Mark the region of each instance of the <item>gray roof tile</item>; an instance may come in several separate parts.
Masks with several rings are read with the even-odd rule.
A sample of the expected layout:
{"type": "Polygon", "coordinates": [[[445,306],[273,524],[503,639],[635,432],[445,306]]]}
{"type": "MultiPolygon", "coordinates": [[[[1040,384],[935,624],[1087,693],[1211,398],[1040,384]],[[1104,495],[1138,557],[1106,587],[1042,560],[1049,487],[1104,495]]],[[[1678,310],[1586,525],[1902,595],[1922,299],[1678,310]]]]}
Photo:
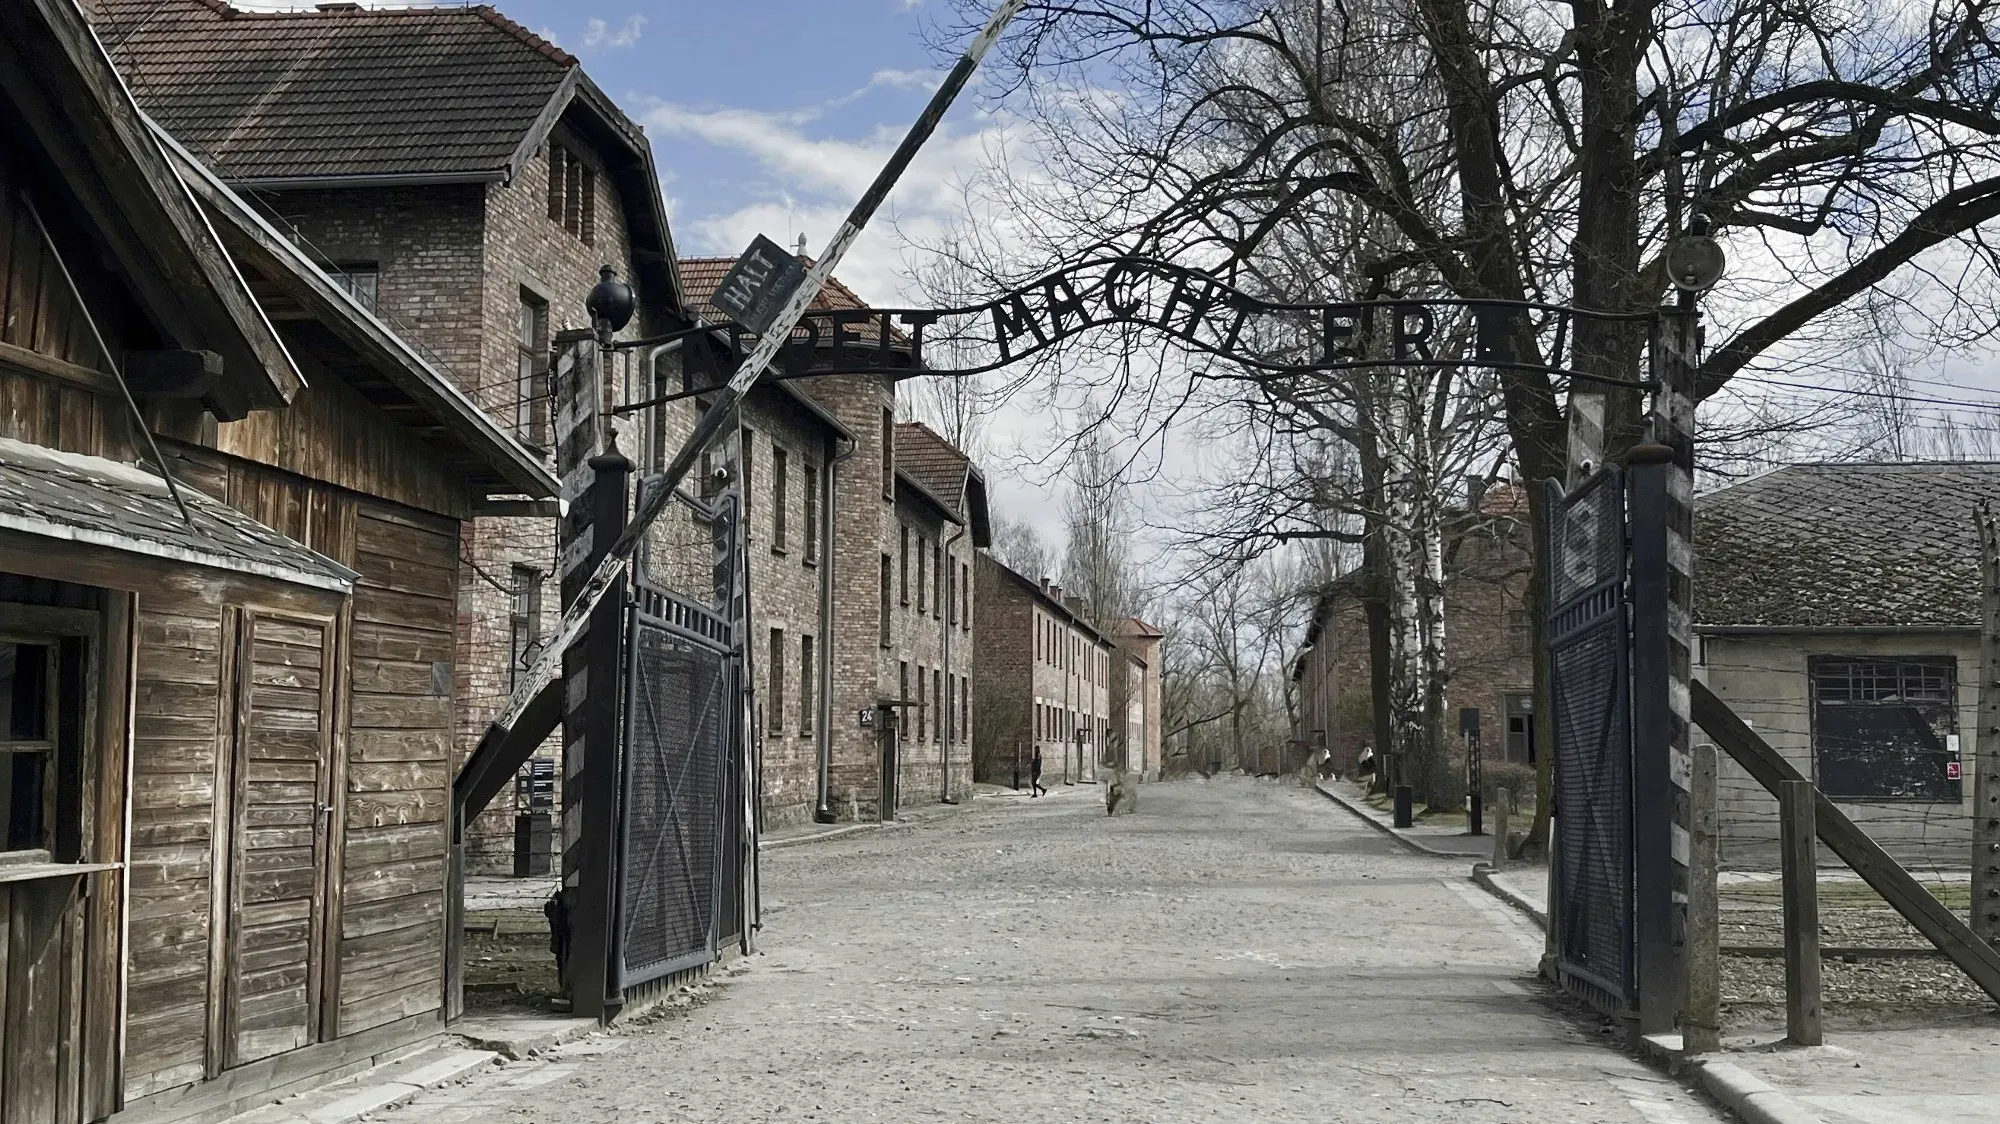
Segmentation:
{"type": "Polygon", "coordinates": [[[347,568],[183,484],[179,491],[193,518],[193,528],[184,521],[163,479],[130,464],[0,438],[0,529],[97,546],[346,592],[357,575],[347,568]]]}
{"type": "Polygon", "coordinates": [[[2000,501],[2000,463],[1802,464],[1787,466],[1697,498],[1695,515],[1696,617],[1701,624],[1823,627],[1899,625],[1977,626],[1981,586],[1973,508],[1976,500],[2000,501]]]}
{"type": "Polygon", "coordinates": [[[479,176],[501,172],[577,60],[488,7],[243,13],[211,0],[86,0],[98,32],[145,111],[230,181],[357,175],[479,176]]]}

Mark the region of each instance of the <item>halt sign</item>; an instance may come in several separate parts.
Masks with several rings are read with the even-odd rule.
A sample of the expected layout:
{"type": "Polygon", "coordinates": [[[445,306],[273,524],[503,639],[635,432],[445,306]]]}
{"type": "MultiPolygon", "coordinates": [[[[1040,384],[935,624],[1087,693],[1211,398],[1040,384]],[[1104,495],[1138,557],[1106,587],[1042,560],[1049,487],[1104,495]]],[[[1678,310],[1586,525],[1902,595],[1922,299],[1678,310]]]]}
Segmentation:
{"type": "Polygon", "coordinates": [[[763,235],[758,235],[727,273],[713,299],[715,304],[729,314],[736,323],[742,324],[761,336],[768,331],[785,301],[805,278],[806,268],[797,257],[763,235]]]}

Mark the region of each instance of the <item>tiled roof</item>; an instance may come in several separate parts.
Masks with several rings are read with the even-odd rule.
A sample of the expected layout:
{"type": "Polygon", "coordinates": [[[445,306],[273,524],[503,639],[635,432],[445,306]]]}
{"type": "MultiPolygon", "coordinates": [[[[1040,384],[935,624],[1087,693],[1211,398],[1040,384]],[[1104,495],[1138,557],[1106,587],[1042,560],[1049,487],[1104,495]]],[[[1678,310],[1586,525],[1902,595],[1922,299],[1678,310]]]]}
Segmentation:
{"type": "MultiPolygon", "coordinates": [[[[708,321],[719,324],[728,322],[733,318],[711,301],[729,270],[735,263],[736,257],[720,257],[682,258],[679,263],[684,286],[692,308],[708,321]]],[[[812,309],[864,309],[870,307],[836,278],[829,277],[812,309]]],[[[800,260],[810,269],[813,260],[800,254],[800,260]]]]}
{"type": "Polygon", "coordinates": [[[187,146],[232,182],[357,175],[488,176],[503,172],[577,60],[488,7],[243,12],[214,0],[86,0],[98,32],[144,109],[187,146]]]}
{"type": "Polygon", "coordinates": [[[967,474],[970,467],[969,457],[921,422],[903,422],[896,425],[895,457],[898,470],[908,475],[921,487],[956,510],[962,511],[967,474]]]}
{"type": "Polygon", "coordinates": [[[1977,626],[1981,589],[1973,506],[1979,498],[2000,501],[2000,463],[1791,464],[1697,498],[1695,516],[1695,585],[1697,621],[1707,625],[1761,625],[1817,627],[1912,625],[1977,626]]]}
{"type": "Polygon", "coordinates": [[[192,516],[193,526],[184,521],[163,479],[133,465],[0,438],[0,528],[42,537],[103,547],[341,591],[349,590],[356,573],[184,484],[178,489],[192,516]]]}

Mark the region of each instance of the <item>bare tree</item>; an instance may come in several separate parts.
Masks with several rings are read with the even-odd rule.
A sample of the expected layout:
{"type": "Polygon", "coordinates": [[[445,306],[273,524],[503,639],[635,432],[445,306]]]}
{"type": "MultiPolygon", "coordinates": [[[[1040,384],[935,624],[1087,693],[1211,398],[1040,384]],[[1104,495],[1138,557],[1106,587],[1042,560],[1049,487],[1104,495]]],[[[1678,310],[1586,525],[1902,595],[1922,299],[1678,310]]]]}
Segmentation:
{"type": "Polygon", "coordinates": [[[992,518],[992,544],[989,551],[997,561],[1030,580],[1038,580],[1055,575],[1055,555],[1039,532],[1030,523],[1014,521],[997,515],[992,518]]]}
{"type": "MultiPolygon", "coordinates": [[[[1029,6],[992,86],[1020,117],[1039,123],[1035,176],[990,181],[982,206],[1020,220],[1010,280],[1106,251],[1138,252],[1241,278],[1287,218],[1332,199],[1361,209],[1396,232],[1400,244],[1379,270],[1412,273],[1458,297],[1548,301],[1619,314],[1655,308],[1668,290],[1664,251],[1698,216],[1730,243],[1739,268],[1709,305],[1722,330],[1699,370],[1698,396],[1708,398],[1809,329],[1824,335],[1852,328],[1841,313],[1853,298],[1898,271],[1949,261],[1957,273],[1942,323],[1968,338],[1990,333],[1995,254],[1978,232],[2000,212],[2000,65],[1988,27],[1993,0],[1863,0],[1839,7],[1774,5],[1760,0],[1417,0],[1407,5],[1295,0],[1066,0],[1029,6]],[[1344,112],[1337,94],[1356,85],[1382,93],[1397,116],[1387,124],[1344,112]]],[[[1520,362],[1566,366],[1623,382],[1604,394],[1608,453],[1641,437],[1644,326],[1586,316],[1561,332],[1546,318],[1519,321],[1502,344],[1520,362]]],[[[1561,475],[1565,455],[1563,385],[1549,375],[1510,370],[1498,384],[1515,458],[1529,478],[1561,475]]],[[[1183,396],[1168,394],[1165,420],[1177,415],[1183,396]]]]}
{"type": "MultiPolygon", "coordinates": [[[[1064,589],[1084,598],[1094,627],[1107,632],[1115,621],[1133,614],[1136,583],[1132,557],[1133,527],[1131,504],[1122,474],[1124,467],[1111,448],[1105,427],[1088,424],[1078,439],[1069,463],[1068,488],[1064,502],[1066,541],[1061,570],[1064,589]]],[[[1086,417],[1096,416],[1096,410],[1086,410],[1086,417]]]]}

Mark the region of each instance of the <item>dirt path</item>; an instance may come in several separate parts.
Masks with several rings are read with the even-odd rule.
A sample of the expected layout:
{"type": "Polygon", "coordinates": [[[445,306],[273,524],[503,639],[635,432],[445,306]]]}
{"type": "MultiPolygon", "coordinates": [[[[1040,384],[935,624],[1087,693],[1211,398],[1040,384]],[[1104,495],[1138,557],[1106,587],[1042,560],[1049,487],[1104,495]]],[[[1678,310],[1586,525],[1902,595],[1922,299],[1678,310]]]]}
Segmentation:
{"type": "Polygon", "coordinates": [[[1150,1121],[1666,1124],[1723,1119],[1679,1089],[1547,1012],[1526,980],[1540,952],[1540,937],[1465,882],[1463,865],[1411,856],[1309,792],[1236,778],[1146,786],[1137,816],[1109,818],[1082,792],[1049,801],[988,800],[940,821],[766,854],[764,953],[725,972],[710,1001],[693,1010],[425,1097],[400,1115],[425,1121],[654,1122],[1150,1121]]]}

